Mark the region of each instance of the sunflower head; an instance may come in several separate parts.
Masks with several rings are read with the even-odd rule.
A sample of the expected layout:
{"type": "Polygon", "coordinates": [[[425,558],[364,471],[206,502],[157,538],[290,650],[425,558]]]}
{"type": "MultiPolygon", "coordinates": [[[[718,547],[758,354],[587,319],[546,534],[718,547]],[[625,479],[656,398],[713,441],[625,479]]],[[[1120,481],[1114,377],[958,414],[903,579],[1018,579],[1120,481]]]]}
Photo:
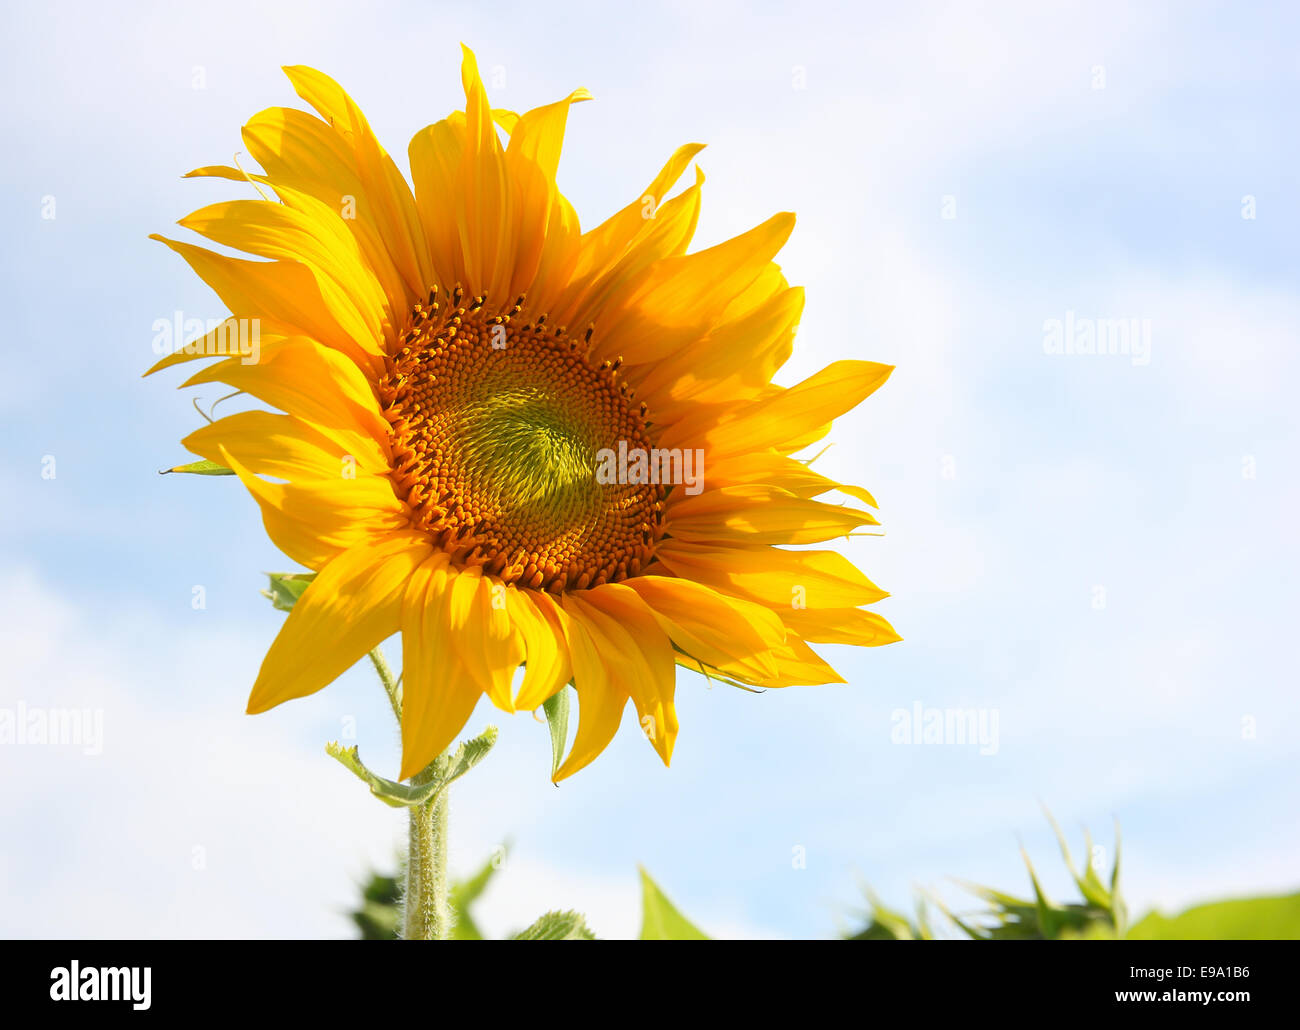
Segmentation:
{"type": "Polygon", "coordinates": [[[219,356],[185,383],[224,382],[270,406],[221,418],[184,439],[192,452],[233,469],[259,504],[270,539],[316,574],[268,651],[248,702],[252,713],[319,690],[394,632],[403,635],[402,778],[420,771],[456,737],[483,694],[503,710],[534,709],[571,682],[580,702],[579,728],[557,780],[589,764],[615,735],[629,698],[652,745],[667,763],[678,731],[674,695],[677,664],[736,684],[769,687],[842,681],[808,643],[881,644],[899,639],[885,620],[863,607],[887,596],[834,550],[789,548],[849,535],[877,521],[863,508],[818,499],[831,491],[874,508],[866,490],[827,479],[795,456],[888,378],[889,366],[844,360],[789,388],[771,382],[790,354],[804,298],[772,261],[794,226],[784,213],[731,240],[690,253],[704,177],[674,195],[671,190],[702,147],[683,145],[627,206],[585,233],[555,181],[569,109],[586,91],[520,114],[491,107],[469,49],[461,64],[466,105],[411,139],[409,182],[377,140],[354,101],[331,79],[308,67],[285,68],[298,95],[318,113],[271,107],[244,126],[244,142],[262,173],[215,165],[189,173],[238,181],[260,195],[198,210],[179,224],[257,261],[165,239],[221,297],[231,320],[151,368],[219,356]],[[220,347],[229,333],[252,325],[259,338],[255,361],[220,347]]]}
{"type": "Polygon", "coordinates": [[[392,431],[397,488],[417,520],[459,567],[474,563],[504,583],[556,593],[621,581],[649,564],[662,526],[664,484],[598,482],[594,457],[623,443],[650,450],[645,404],[636,406],[614,360],[592,365],[584,358],[592,330],[572,339],[564,328],[547,326],[545,312],[526,323],[521,316],[527,299],[521,296],[507,311],[489,315],[484,295],[468,301],[459,287],[441,304],[435,287],[425,304],[417,304],[400,350],[389,357],[377,390],[392,431]]]}

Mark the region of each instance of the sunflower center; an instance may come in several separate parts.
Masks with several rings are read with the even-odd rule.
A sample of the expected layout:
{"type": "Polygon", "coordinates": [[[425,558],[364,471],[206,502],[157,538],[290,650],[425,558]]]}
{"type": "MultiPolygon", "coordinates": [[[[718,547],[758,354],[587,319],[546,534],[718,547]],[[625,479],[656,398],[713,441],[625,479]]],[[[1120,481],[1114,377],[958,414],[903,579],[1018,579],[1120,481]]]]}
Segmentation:
{"type": "Polygon", "coordinates": [[[489,316],[480,297],[468,302],[459,289],[439,304],[436,292],[415,308],[399,349],[389,357],[379,390],[392,433],[394,482],[411,507],[414,522],[461,566],[477,566],[511,584],[555,592],[598,585],[636,575],[648,563],[661,530],[664,487],[650,483],[605,482],[599,474],[602,452],[649,448],[643,405],[635,408],[615,362],[594,367],[586,361],[587,342],[545,325],[545,315],[519,325],[523,297],[509,311],[489,316]]]}

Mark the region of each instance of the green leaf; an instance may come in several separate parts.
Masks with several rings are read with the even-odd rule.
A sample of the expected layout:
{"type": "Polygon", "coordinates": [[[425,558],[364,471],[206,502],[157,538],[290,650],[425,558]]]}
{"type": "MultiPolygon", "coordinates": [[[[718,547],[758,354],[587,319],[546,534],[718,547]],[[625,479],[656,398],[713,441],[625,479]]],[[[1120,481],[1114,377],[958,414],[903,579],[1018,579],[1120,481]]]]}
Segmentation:
{"type": "Polygon", "coordinates": [[[186,473],[190,474],[223,476],[236,474],[232,469],[215,462],[206,459],[202,459],[188,464],[174,467],[170,469],[162,470],[162,474],[173,473],[186,473]]]}
{"type": "Polygon", "coordinates": [[[707,936],[682,915],[663,893],[644,868],[640,867],[643,896],[643,918],[640,940],[709,940],[707,936]]]}
{"type": "Polygon", "coordinates": [[[462,742],[447,764],[446,769],[440,771],[441,786],[444,787],[470,770],[486,756],[497,740],[498,731],[495,726],[488,726],[482,734],[466,742],[462,742]]]}
{"type": "Polygon", "coordinates": [[[449,906],[452,912],[453,932],[453,939],[462,940],[483,940],[482,934],[474,921],[470,910],[473,903],[477,900],[500,867],[505,851],[486,861],[475,875],[466,880],[456,882],[451,888],[449,894],[449,906]]]}
{"type": "MultiPolygon", "coordinates": [[[[373,773],[362,763],[356,746],[344,747],[337,742],[326,743],[326,753],[336,759],[370,787],[371,793],[381,800],[393,807],[403,807],[421,803],[428,797],[416,796],[416,788],[383,778],[373,773]]],[[[418,789],[423,792],[427,787],[429,796],[436,792],[437,783],[429,783],[418,789]]]]}
{"type": "Polygon", "coordinates": [[[1157,911],[1150,913],[1133,926],[1124,937],[1130,940],[1286,940],[1300,939],[1300,893],[1288,895],[1260,897],[1198,905],[1172,918],[1157,911]]]}
{"type": "Polygon", "coordinates": [[[556,775],[563,761],[568,733],[568,722],[570,710],[570,698],[569,687],[566,686],[544,702],[543,707],[550,733],[553,757],[552,778],[556,775]]]}
{"type": "Polygon", "coordinates": [[[1023,847],[1021,852],[1033,890],[1033,898],[1019,898],[1006,893],[959,881],[964,888],[987,902],[990,908],[979,914],[979,924],[968,924],[944,913],[963,932],[978,939],[1082,939],[1113,938],[1122,930],[1125,907],[1118,890],[1119,874],[1119,828],[1116,824],[1116,857],[1109,890],[1090,863],[1093,855],[1092,839],[1085,829],[1085,864],[1076,871],[1065,837],[1051,813],[1044,808],[1044,813],[1056,835],[1063,862],[1083,900],[1059,905],[1050,900],[1042,888],[1033,865],[1023,847]]]}
{"type": "Polygon", "coordinates": [[[495,726],[488,726],[481,735],[461,744],[453,755],[443,757],[435,761],[431,778],[418,784],[404,784],[381,777],[371,771],[362,763],[356,746],[344,747],[335,741],[326,744],[326,752],[341,763],[369,786],[372,794],[392,807],[410,807],[431,801],[452,782],[461,776],[485,757],[495,743],[498,731],[495,726]]]}
{"type": "Polygon", "coordinates": [[[362,896],[360,906],[349,914],[359,931],[361,940],[397,940],[399,926],[398,913],[399,889],[396,877],[372,873],[369,879],[362,887],[362,896]]]}
{"type": "Polygon", "coordinates": [[[545,914],[527,929],[513,936],[512,940],[594,940],[595,936],[587,926],[582,915],[573,911],[552,911],[545,914]]]}
{"type": "Polygon", "coordinates": [[[905,915],[887,907],[871,888],[865,888],[866,899],[871,907],[870,921],[863,930],[843,938],[849,940],[911,940],[930,939],[931,933],[925,921],[923,904],[918,902],[918,915],[915,925],[905,915]]]}
{"type": "Polygon", "coordinates": [[[872,908],[867,926],[844,939],[936,939],[925,917],[925,899],[949,922],[969,938],[983,940],[1036,939],[1113,939],[1122,935],[1126,909],[1119,891],[1120,846],[1118,823],[1116,827],[1115,859],[1108,888],[1091,863],[1094,854],[1091,837],[1085,829],[1085,849],[1089,862],[1076,871],[1065,837],[1049,811],[1043,810],[1056,835],[1062,859],[1081,896],[1081,901],[1059,904],[1048,898],[1025,848],[1020,848],[1032,889],[1032,896],[1022,897],[958,879],[954,882],[986,904],[983,910],[959,917],[936,895],[923,891],[918,897],[918,918],[914,925],[899,914],[883,907],[868,889],[867,896],[872,908]]]}
{"type": "Polygon", "coordinates": [[[267,573],[271,589],[261,591],[262,595],[268,598],[276,609],[289,612],[310,583],[315,577],[317,573],[267,573]]]}

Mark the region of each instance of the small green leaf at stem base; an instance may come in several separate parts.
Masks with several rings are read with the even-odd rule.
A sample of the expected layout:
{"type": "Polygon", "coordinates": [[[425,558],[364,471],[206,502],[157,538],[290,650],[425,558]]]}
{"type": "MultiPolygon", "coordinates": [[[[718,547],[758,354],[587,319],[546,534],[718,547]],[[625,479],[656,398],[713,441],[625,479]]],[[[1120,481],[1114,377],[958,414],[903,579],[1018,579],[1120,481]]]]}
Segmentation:
{"type": "Polygon", "coordinates": [[[466,773],[490,751],[496,740],[498,731],[495,726],[488,726],[481,735],[461,744],[453,754],[439,759],[430,767],[434,773],[427,781],[416,784],[404,784],[381,777],[369,770],[361,761],[356,746],[345,747],[336,742],[326,744],[326,752],[347,768],[369,786],[372,794],[392,807],[409,807],[421,805],[432,800],[453,781],[466,773]]]}

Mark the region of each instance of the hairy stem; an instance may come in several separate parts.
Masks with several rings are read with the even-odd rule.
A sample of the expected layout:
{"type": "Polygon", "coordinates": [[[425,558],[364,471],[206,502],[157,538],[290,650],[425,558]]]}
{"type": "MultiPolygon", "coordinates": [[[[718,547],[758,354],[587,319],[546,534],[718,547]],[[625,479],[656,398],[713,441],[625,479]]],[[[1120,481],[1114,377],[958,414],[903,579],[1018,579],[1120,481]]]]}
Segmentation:
{"type": "MultiPolygon", "coordinates": [[[[431,801],[409,808],[409,837],[404,908],[404,940],[442,940],[450,938],[451,926],[447,877],[447,788],[443,788],[431,801]]],[[[444,758],[440,758],[412,781],[416,784],[429,781],[444,758]]]]}
{"type": "MultiPolygon", "coordinates": [[[[447,878],[447,788],[443,787],[429,802],[409,808],[408,852],[403,900],[404,907],[403,938],[409,940],[441,940],[450,938],[451,924],[447,878]]],[[[399,724],[402,718],[402,698],[400,677],[395,678],[380,648],[376,647],[368,654],[382,683],[399,724]]],[[[444,754],[411,780],[413,785],[428,783],[443,770],[450,757],[444,754]]]]}

